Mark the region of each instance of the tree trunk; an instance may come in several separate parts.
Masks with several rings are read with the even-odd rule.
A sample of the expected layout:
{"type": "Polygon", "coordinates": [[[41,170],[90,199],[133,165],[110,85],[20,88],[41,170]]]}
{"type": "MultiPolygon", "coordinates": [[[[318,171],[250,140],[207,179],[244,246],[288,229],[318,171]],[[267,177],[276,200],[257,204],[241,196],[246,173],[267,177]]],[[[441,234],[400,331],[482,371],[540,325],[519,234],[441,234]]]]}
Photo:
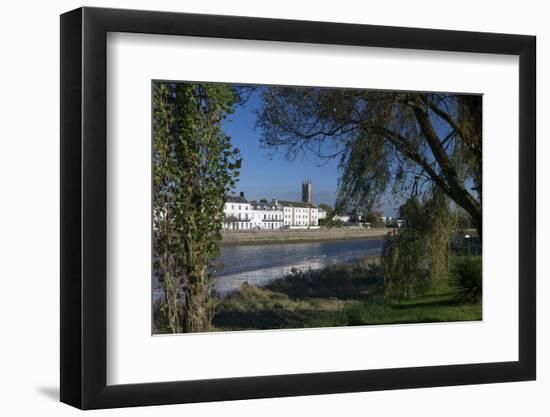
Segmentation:
{"type": "MultiPolygon", "coordinates": [[[[203,332],[211,330],[210,314],[209,313],[210,297],[205,286],[199,283],[195,284],[191,283],[185,288],[184,325],[184,331],[187,333],[203,332]]],[[[195,277],[199,281],[200,283],[200,277],[195,277]]]]}
{"type": "Polygon", "coordinates": [[[476,218],[474,218],[474,221],[476,225],[476,229],[481,243],[482,241],[482,217],[480,213],[479,216],[476,218]]]}
{"type": "Polygon", "coordinates": [[[454,201],[468,212],[471,216],[477,228],[480,240],[482,237],[482,216],[481,205],[466,189],[453,164],[443,147],[441,142],[429,118],[428,112],[423,106],[421,96],[414,96],[415,100],[411,105],[422,132],[438,164],[445,179],[446,186],[441,189],[454,201]]]}

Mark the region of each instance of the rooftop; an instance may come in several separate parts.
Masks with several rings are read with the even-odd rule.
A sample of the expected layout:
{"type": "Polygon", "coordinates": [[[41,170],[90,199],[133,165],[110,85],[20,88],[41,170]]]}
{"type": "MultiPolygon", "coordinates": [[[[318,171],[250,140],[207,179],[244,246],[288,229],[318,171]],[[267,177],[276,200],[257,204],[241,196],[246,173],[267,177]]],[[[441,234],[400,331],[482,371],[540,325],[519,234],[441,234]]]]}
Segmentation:
{"type": "Polygon", "coordinates": [[[281,205],[277,202],[277,203],[273,201],[272,202],[264,203],[260,202],[259,204],[257,201],[251,201],[250,203],[255,210],[279,210],[281,209],[281,205]]]}
{"type": "Polygon", "coordinates": [[[283,206],[291,207],[308,208],[315,208],[315,205],[311,203],[304,202],[298,201],[290,201],[278,200],[278,203],[283,206]]]}
{"type": "Polygon", "coordinates": [[[225,195],[225,201],[231,203],[248,203],[248,201],[243,196],[237,195],[225,195]]]}

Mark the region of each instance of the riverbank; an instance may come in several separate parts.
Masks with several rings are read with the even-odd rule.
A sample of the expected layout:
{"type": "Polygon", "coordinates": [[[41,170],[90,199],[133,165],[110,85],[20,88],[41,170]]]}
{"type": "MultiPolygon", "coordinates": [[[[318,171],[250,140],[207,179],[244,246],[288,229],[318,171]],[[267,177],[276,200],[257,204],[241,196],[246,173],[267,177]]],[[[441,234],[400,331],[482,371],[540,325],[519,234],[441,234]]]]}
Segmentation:
{"type": "MultiPolygon", "coordinates": [[[[450,286],[439,287],[404,301],[394,301],[384,298],[384,285],[379,257],[366,257],[355,263],[334,265],[318,271],[295,271],[264,286],[260,287],[244,282],[238,290],[226,296],[213,300],[216,305],[212,321],[212,331],[229,331],[308,328],[390,324],[478,321],[482,319],[482,303],[469,301],[461,295],[458,289],[450,286]]],[[[154,320],[154,334],[169,333],[169,326],[161,311],[159,301],[153,304],[154,320]]]]}
{"type": "Polygon", "coordinates": [[[383,294],[383,281],[378,258],[365,258],[356,263],[347,265],[335,265],[319,271],[297,271],[260,288],[246,283],[241,286],[240,290],[220,300],[213,322],[213,331],[326,327],[367,325],[482,320],[481,304],[462,301],[457,298],[457,291],[449,287],[439,288],[405,301],[393,301],[385,300],[383,294]]]}
{"type": "Polygon", "coordinates": [[[244,245],[290,243],[301,243],[331,241],[358,240],[369,239],[379,239],[385,237],[390,229],[384,228],[374,228],[370,229],[359,227],[346,229],[339,228],[312,230],[279,230],[267,231],[263,230],[257,231],[239,231],[223,232],[221,246],[244,245]]]}

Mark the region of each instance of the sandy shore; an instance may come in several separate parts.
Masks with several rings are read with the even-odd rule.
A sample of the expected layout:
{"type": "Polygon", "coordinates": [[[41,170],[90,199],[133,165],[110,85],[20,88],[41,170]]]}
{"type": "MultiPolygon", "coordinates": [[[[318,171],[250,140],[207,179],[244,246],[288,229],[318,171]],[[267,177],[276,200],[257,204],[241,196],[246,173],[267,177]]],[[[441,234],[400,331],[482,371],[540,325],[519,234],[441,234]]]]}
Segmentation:
{"type": "Polygon", "coordinates": [[[380,228],[371,229],[361,228],[352,228],[348,229],[307,230],[246,231],[244,232],[224,232],[221,244],[226,245],[255,244],[299,243],[305,242],[355,240],[362,239],[379,239],[384,237],[390,229],[380,228]]]}

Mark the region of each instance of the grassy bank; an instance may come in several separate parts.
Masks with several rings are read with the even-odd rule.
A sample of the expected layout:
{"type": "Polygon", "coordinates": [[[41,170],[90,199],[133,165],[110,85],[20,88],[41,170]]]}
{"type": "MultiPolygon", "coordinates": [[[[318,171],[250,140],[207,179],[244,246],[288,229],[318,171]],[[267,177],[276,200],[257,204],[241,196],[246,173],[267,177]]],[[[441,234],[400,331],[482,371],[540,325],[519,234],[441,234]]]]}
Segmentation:
{"type": "Polygon", "coordinates": [[[323,241],[336,241],[366,239],[379,239],[384,237],[390,229],[380,228],[369,229],[365,228],[352,228],[348,229],[336,228],[331,229],[307,230],[275,230],[271,231],[267,230],[253,231],[227,231],[223,233],[221,245],[266,244],[289,243],[301,243],[323,241]]]}
{"type": "Polygon", "coordinates": [[[237,330],[350,326],[363,325],[481,320],[481,304],[458,300],[456,290],[448,287],[433,290],[410,300],[393,302],[385,300],[383,296],[383,285],[378,259],[366,258],[355,264],[349,265],[338,265],[319,271],[291,274],[262,288],[244,284],[239,291],[221,300],[213,320],[214,330],[237,330]]]}

